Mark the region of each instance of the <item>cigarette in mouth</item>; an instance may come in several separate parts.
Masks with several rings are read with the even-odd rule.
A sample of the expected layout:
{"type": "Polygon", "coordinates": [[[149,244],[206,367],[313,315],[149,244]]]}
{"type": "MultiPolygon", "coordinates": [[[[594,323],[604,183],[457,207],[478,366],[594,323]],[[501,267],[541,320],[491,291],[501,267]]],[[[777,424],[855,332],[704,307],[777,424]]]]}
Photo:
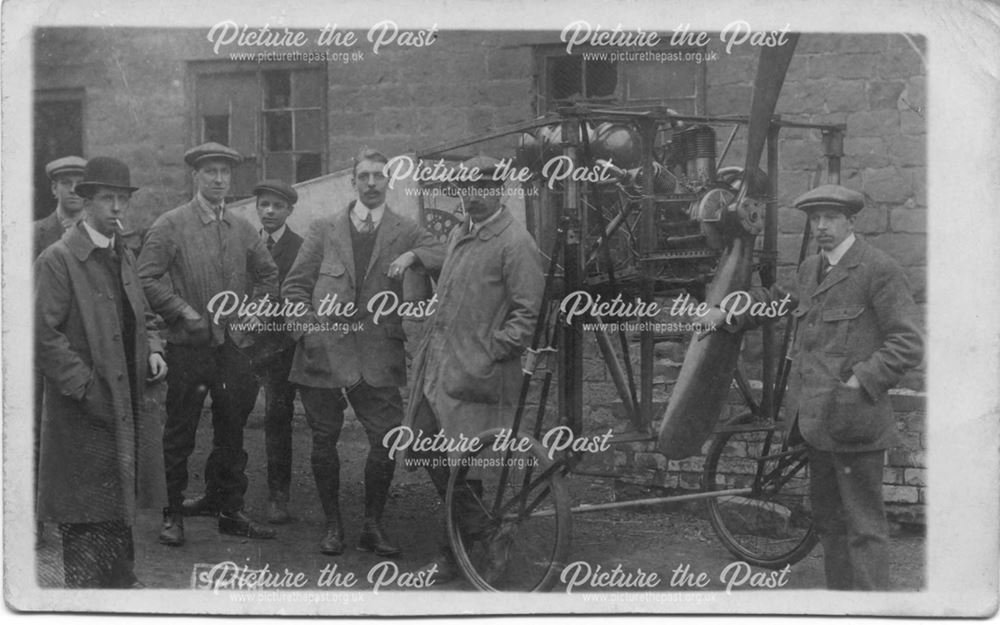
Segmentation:
{"type": "Polygon", "coordinates": [[[119,231],[123,231],[125,230],[123,224],[120,219],[115,218],[117,219],[114,220],[119,231]]]}

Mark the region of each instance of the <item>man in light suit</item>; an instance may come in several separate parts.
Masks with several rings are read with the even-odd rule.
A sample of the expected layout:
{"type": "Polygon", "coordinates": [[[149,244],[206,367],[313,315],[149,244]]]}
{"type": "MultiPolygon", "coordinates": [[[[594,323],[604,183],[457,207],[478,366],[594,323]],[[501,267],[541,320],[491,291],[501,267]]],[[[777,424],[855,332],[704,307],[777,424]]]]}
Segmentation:
{"type": "Polygon", "coordinates": [[[376,151],[363,151],[354,163],[354,185],[359,196],[342,211],[313,221],[297,258],[282,287],[283,298],[308,305],[310,313],[296,319],[304,328],[291,334],[298,340],[290,380],[297,385],[313,435],[311,462],[327,524],[319,552],[334,556],[343,552],[344,535],[339,506],[339,460],[336,447],[348,401],[366,431],[370,448],[365,467],[365,519],[358,547],[385,557],[401,553],[382,528],[381,519],[396,464],[381,441],[386,433],[403,421],[402,399],[398,388],[407,383],[402,320],[395,312],[375,322],[368,310],[369,300],[386,290],[402,301],[402,279],[407,270],[438,272],[444,259],[443,244],[414,221],[396,214],[385,203],[387,180],[384,170],[388,158],[376,151]],[[330,308],[329,302],[336,302],[335,309],[320,315],[320,308],[330,308]]]}
{"type": "MultiPolygon", "coordinates": [[[[798,323],[792,351],[794,362],[788,389],[789,407],[794,409],[794,427],[809,446],[811,508],[824,550],[827,587],[842,590],[886,590],[888,586],[888,531],[882,496],[884,452],[897,441],[896,426],[888,390],[923,359],[923,339],[917,324],[915,305],[902,269],[892,258],[853,235],[856,215],[864,206],[861,193],[836,185],[822,185],[796,199],[795,206],[807,213],[820,252],[801,263],[797,279],[798,299],[791,313],[798,323]]],[[[785,295],[778,287],[753,293],[755,301],[778,301],[785,295]]],[[[716,308],[703,322],[723,322],[726,313],[716,308]]],[[[736,319],[736,327],[748,321],[736,319]]]]}

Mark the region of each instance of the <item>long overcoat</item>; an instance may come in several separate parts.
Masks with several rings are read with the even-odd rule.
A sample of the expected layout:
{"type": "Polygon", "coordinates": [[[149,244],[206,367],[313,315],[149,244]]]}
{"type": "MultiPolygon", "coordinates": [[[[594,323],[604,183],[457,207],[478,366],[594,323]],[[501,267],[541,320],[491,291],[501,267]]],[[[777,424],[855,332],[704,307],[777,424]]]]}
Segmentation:
{"type": "Polygon", "coordinates": [[[503,207],[501,214],[470,234],[467,221],[454,228],[449,235],[446,258],[437,288],[438,304],[415,355],[410,399],[404,424],[416,430],[425,430],[434,424],[419,423],[417,409],[423,395],[429,403],[444,434],[457,439],[461,435],[472,437],[491,427],[509,427],[522,379],[520,356],[530,344],[542,303],[544,280],[538,249],[531,235],[503,207]]]}
{"type": "Polygon", "coordinates": [[[87,523],[114,520],[133,521],[136,509],[161,505],[165,498],[161,418],[146,405],[145,396],[149,353],[163,351],[135,271],[135,261],[131,251],[121,248],[121,281],[125,296],[122,304],[130,307],[136,325],[133,338],[135,397],[130,386],[118,306],[114,297],[116,286],[96,252],[96,246],[80,223],[42,253],[35,264],[35,322],[37,361],[45,376],[38,487],[38,520],[62,523],[87,523]]]}

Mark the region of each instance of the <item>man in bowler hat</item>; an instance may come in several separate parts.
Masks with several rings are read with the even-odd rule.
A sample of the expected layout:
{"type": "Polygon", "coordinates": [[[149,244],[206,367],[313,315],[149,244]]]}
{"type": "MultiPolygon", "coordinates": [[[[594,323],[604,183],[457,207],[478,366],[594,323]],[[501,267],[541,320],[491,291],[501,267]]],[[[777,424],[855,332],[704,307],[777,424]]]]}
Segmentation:
{"type": "MultiPolygon", "coordinates": [[[[884,452],[898,441],[889,391],[911,369],[921,364],[924,342],[916,320],[916,307],[902,269],[893,259],[854,234],[854,224],[864,203],[862,194],[838,185],[823,185],[798,197],[794,205],[806,213],[820,252],[805,259],[797,271],[797,299],[790,312],[798,324],[792,349],[794,361],[787,394],[793,437],[802,437],[809,448],[811,508],[824,551],[827,588],[841,590],[887,590],[889,585],[888,564],[888,530],[882,496],[884,452]]],[[[778,286],[768,290],[756,289],[752,295],[756,301],[777,301],[786,295],[778,286]]],[[[703,321],[723,325],[727,313],[715,308],[703,321]]],[[[736,319],[729,329],[755,322],[750,319],[736,319]]]]}
{"type": "Polygon", "coordinates": [[[145,386],[160,381],[167,373],[160,340],[135,271],[133,254],[123,245],[119,231],[133,192],[128,166],[114,158],[96,157],[89,162],[75,189],[83,201],[86,218],[44,251],[35,263],[35,326],[38,363],[46,376],[38,491],[38,519],[59,524],[62,542],[65,583],[68,588],[142,588],[134,573],[134,551],[132,529],[137,508],[149,508],[162,498],[164,491],[159,417],[143,412],[145,386]]]}
{"type": "Polygon", "coordinates": [[[256,523],[244,510],[247,455],[244,449],[243,430],[259,389],[248,357],[233,343],[231,323],[254,323],[254,319],[240,319],[235,313],[219,317],[207,308],[210,300],[219,293],[233,292],[240,300],[246,293],[256,300],[277,295],[277,269],[261,237],[249,221],[233,213],[224,205],[234,167],[242,160],[237,151],[213,141],[190,149],[183,158],[191,168],[196,193],[192,200],[160,216],[151,227],[138,261],[138,274],[151,307],[167,322],[166,360],[170,368],[166,401],[167,418],[163,439],[168,500],[159,542],[175,547],[184,543],[183,515],[217,515],[220,533],[252,538],[275,538],[274,530],[256,523]],[[185,503],[184,492],[188,484],[188,459],[194,448],[198,422],[206,396],[212,394],[213,445],[205,469],[206,493],[185,503]]]}
{"type": "MultiPolygon", "coordinates": [[[[265,430],[269,500],[267,519],[272,524],[289,523],[292,519],[288,507],[291,478],[292,448],[292,423],[296,386],[288,380],[294,355],[294,341],[288,343],[264,364],[265,430]]],[[[298,195],[294,188],[280,179],[263,180],[253,188],[256,198],[256,210],[262,226],[260,234],[278,269],[279,286],[283,284],[302,244],[302,238],[287,225],[286,220],[291,215],[298,200],[298,195]]]]}

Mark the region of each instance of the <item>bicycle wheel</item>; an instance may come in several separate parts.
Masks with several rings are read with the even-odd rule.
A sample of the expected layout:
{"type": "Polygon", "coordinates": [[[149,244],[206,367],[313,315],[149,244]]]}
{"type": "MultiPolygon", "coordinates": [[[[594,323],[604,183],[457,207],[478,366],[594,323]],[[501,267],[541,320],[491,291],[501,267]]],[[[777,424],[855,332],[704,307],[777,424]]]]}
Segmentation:
{"type": "Polygon", "coordinates": [[[747,563],[763,567],[778,568],[797,562],[810,552],[818,540],[809,507],[807,455],[803,447],[787,447],[784,432],[772,426],[745,425],[721,432],[715,438],[706,457],[703,486],[706,491],[740,488],[751,488],[751,493],[741,496],[720,496],[706,500],[711,524],[722,542],[731,553],[747,563]]]}
{"type": "Polygon", "coordinates": [[[481,449],[463,455],[461,465],[452,469],[446,500],[447,528],[452,551],[467,580],[482,591],[545,591],[555,585],[566,562],[570,544],[571,522],[569,499],[562,476],[542,445],[529,436],[521,435],[516,451],[507,452],[492,449],[502,430],[491,430],[480,435],[481,449]],[[467,507],[470,498],[483,514],[484,525],[471,536],[461,528],[462,496],[467,507]],[[455,494],[464,487],[464,495],[455,494]]]}

